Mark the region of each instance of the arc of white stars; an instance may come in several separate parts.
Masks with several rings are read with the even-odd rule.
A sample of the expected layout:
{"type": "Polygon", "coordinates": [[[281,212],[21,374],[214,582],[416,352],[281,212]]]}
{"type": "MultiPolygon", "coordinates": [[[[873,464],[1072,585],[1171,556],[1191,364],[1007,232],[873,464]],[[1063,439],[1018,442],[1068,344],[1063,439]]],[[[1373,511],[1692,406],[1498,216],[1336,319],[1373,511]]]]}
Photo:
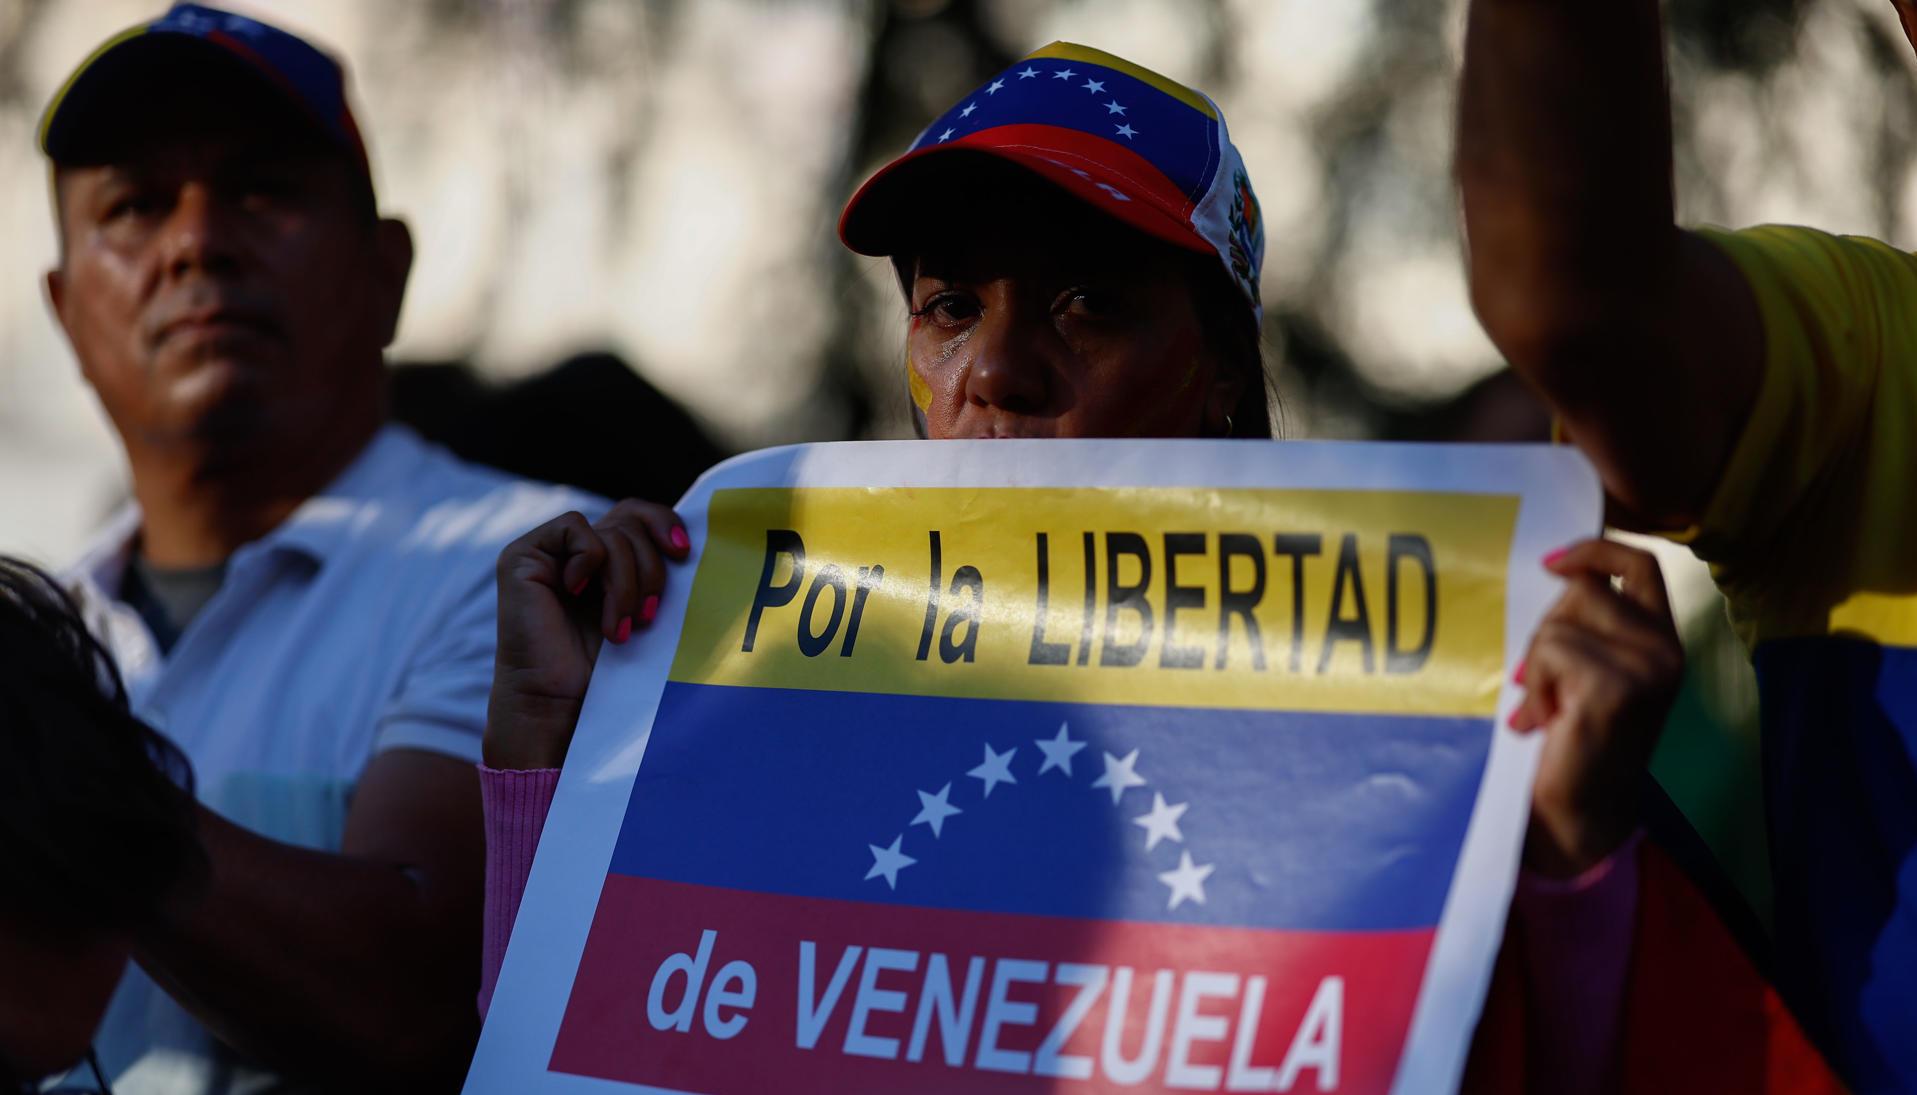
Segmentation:
{"type": "Polygon", "coordinates": [[[1123,116],[1126,112],[1128,108],[1118,102],[1114,100],[1104,105],[1107,110],[1109,115],[1113,114],[1123,116]]]}
{"type": "Polygon", "coordinates": [[[996,79],[986,88],[986,94],[991,95],[995,95],[997,91],[1003,88],[1004,84],[1004,79],[996,79]]]}
{"type": "Polygon", "coordinates": [[[960,808],[951,805],[949,799],[952,783],[948,782],[935,796],[921,790],[916,792],[921,803],[921,809],[909,824],[927,824],[933,832],[935,839],[942,835],[942,824],[945,819],[963,812],[960,808]]]}
{"type": "Polygon", "coordinates": [[[899,871],[916,863],[915,859],[902,853],[900,849],[902,838],[902,833],[887,847],[867,845],[874,859],[873,865],[864,877],[866,881],[878,877],[883,877],[891,889],[896,890],[897,875],[899,871]]]}
{"type": "Polygon", "coordinates": [[[1109,752],[1103,752],[1104,772],[1092,785],[1093,789],[1105,788],[1110,790],[1113,805],[1117,805],[1125,791],[1132,787],[1146,785],[1147,780],[1135,772],[1134,768],[1140,752],[1135,748],[1122,759],[1109,752]]]}
{"type": "Polygon", "coordinates": [[[1001,754],[994,751],[988,743],[984,743],[985,756],[981,764],[968,771],[967,775],[984,781],[983,797],[988,797],[998,783],[1011,783],[1016,784],[1017,780],[1010,769],[1010,760],[1016,752],[1016,746],[1001,754]]]}
{"type": "Polygon", "coordinates": [[[955,130],[951,128],[948,128],[939,136],[938,141],[942,143],[949,139],[954,134],[955,130]]]}
{"type": "Polygon", "coordinates": [[[1069,80],[1076,76],[1075,70],[1067,69],[1058,70],[1053,73],[1053,79],[1069,80]]]}
{"type": "Polygon", "coordinates": [[[967,117],[977,109],[975,104],[970,104],[968,103],[961,112],[961,117],[967,117]]]}
{"type": "Polygon", "coordinates": [[[1204,883],[1215,870],[1215,864],[1195,865],[1189,851],[1181,849],[1179,866],[1171,871],[1159,873],[1157,878],[1171,889],[1167,908],[1174,911],[1187,899],[1201,905],[1205,904],[1204,883]]]}
{"type": "Polygon", "coordinates": [[[1128,124],[1122,124],[1116,127],[1116,133],[1127,138],[1129,140],[1136,136],[1138,132],[1128,124]]]}
{"type": "Polygon", "coordinates": [[[1062,722],[1056,735],[1053,739],[1035,739],[1035,744],[1045,757],[1037,774],[1042,775],[1048,771],[1058,768],[1068,779],[1072,774],[1072,757],[1087,746],[1086,741],[1070,739],[1068,735],[1068,724],[1062,722]]]}
{"type": "Polygon", "coordinates": [[[1189,807],[1189,803],[1168,804],[1161,792],[1153,791],[1153,807],[1150,812],[1133,819],[1133,823],[1145,829],[1147,842],[1146,851],[1151,852],[1161,840],[1169,839],[1183,844],[1182,832],[1178,823],[1189,807]]]}
{"type": "Polygon", "coordinates": [[[1103,92],[1105,86],[1103,82],[1094,80],[1088,80],[1084,87],[1087,91],[1095,94],[1103,92]]]}

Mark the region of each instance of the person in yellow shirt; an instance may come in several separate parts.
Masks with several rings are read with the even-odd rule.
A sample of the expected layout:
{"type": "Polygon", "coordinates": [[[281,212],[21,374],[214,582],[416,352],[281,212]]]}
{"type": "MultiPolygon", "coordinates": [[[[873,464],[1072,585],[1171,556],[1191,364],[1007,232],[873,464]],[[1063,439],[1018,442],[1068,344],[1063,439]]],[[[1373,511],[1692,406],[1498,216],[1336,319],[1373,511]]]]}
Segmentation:
{"type": "MultiPolygon", "coordinates": [[[[1458,149],[1474,306],[1493,341],[1553,406],[1567,435],[1597,464],[1611,497],[1614,524],[1674,536],[1710,564],[1759,673],[1765,793],[1775,891],[1776,975],[1787,1000],[1857,1091],[1917,1090],[1917,802],[1917,258],[1880,242],[1791,227],[1687,231],[1676,226],[1671,183],[1671,129],[1656,1],[1473,0],[1469,15],[1458,149]]],[[[1893,0],[1916,45],[1917,0],[1893,0]]]]}

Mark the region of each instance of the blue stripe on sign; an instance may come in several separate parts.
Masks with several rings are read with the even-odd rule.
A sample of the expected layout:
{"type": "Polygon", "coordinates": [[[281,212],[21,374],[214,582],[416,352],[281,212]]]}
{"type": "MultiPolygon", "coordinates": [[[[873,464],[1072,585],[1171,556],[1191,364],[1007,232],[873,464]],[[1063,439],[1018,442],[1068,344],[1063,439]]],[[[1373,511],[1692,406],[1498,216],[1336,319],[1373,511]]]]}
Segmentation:
{"type": "Polygon", "coordinates": [[[1196,202],[1207,192],[1218,167],[1216,121],[1177,99],[1129,75],[1095,64],[1046,59],[1023,63],[994,79],[1004,83],[996,93],[980,88],[937,119],[914,144],[914,149],[935,145],[949,129],[953,141],[982,130],[1013,124],[1040,124],[1069,128],[1115,142],[1150,161],[1191,201],[1196,202]],[[1021,79],[1017,74],[1030,67],[1038,75],[1021,79]],[[1121,125],[1134,131],[1130,137],[1118,133],[1121,125]],[[1070,70],[1074,76],[1060,80],[1059,73],[1070,70]],[[1102,90],[1093,91],[1087,84],[1102,84],[1102,90]],[[1113,102],[1124,109],[1122,113],[1110,109],[1113,102]]]}
{"type": "Polygon", "coordinates": [[[668,683],[609,869],[627,875],[793,895],[996,912],[1318,931],[1410,929],[1436,925],[1487,759],[1492,725],[1485,719],[1107,706],[746,688],[668,683]],[[1173,885],[1160,877],[1181,867],[1182,852],[1202,871],[1203,904],[1190,896],[1172,910],[1173,885]],[[1134,750],[1142,785],[1126,787],[1118,804],[1095,781],[1134,750]],[[1054,742],[1063,723],[1067,742],[1082,741],[1069,766],[1044,772],[1039,739],[1054,742]],[[1154,792],[1183,813],[1148,851],[1154,792]],[[871,873],[895,838],[911,864],[895,869],[896,890],[871,873]],[[1014,778],[986,791],[988,745],[1014,778]],[[926,811],[918,792],[937,797],[950,784],[941,806],[926,811]],[[914,818],[941,813],[939,834],[914,818]]]}

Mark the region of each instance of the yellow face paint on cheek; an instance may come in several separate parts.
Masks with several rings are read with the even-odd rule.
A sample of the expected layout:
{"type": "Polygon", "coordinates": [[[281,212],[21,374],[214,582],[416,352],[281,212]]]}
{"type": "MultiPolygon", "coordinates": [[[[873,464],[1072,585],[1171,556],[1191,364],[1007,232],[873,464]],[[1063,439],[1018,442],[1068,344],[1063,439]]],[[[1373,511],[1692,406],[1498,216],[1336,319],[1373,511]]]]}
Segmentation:
{"type": "Polygon", "coordinates": [[[909,392],[913,403],[921,413],[928,413],[933,394],[929,386],[920,374],[912,360],[908,357],[906,365],[909,392]]]}

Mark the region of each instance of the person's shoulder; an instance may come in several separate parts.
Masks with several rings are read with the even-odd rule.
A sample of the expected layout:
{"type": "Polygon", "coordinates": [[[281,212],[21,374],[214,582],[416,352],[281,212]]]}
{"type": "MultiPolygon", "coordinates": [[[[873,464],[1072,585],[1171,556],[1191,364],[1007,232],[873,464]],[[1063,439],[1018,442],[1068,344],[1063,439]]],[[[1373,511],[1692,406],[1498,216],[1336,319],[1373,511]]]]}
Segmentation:
{"type": "Polygon", "coordinates": [[[400,549],[409,554],[447,555],[478,554],[490,560],[508,543],[540,523],[571,510],[595,518],[611,506],[607,500],[577,488],[529,479],[465,460],[401,426],[387,426],[381,435],[383,473],[404,517],[388,526],[400,549]]]}
{"type": "Polygon", "coordinates": [[[1828,282],[1851,292],[1865,292],[1877,288],[1882,279],[1917,282],[1917,256],[1885,241],[1868,236],[1839,234],[1807,226],[1784,224],[1765,224],[1734,230],[1705,226],[1694,229],[1695,234],[1727,253],[1762,292],[1768,282],[1780,278],[1794,282],[1828,282]]]}

